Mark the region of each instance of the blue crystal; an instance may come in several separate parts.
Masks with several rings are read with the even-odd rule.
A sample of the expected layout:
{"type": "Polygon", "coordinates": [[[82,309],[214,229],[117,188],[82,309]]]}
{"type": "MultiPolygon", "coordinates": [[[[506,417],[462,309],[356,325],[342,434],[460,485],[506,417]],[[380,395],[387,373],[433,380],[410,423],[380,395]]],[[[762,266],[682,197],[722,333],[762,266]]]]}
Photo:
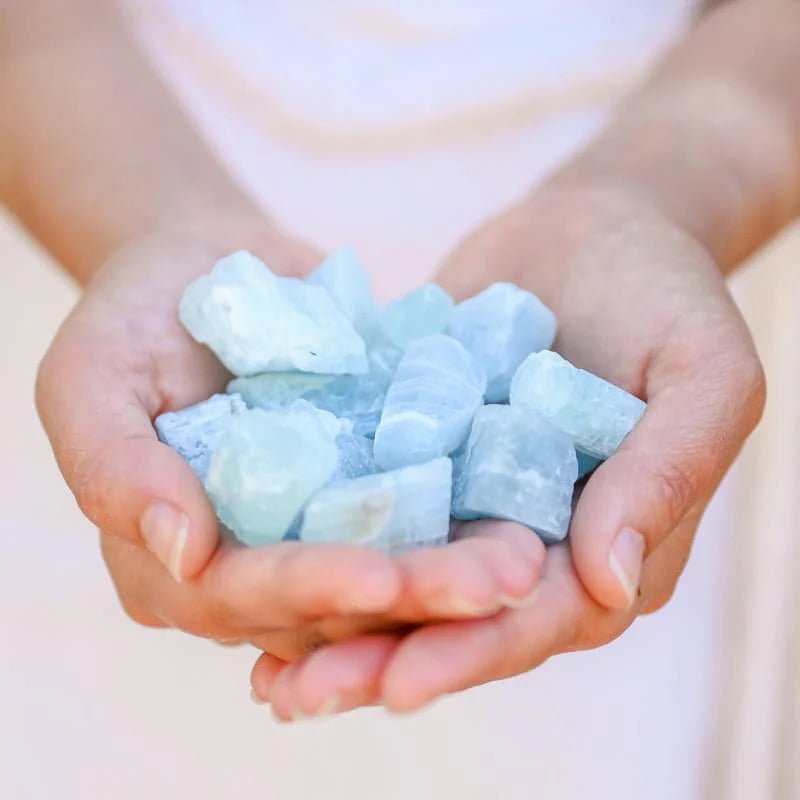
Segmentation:
{"type": "Polygon", "coordinates": [[[238,394],[217,394],[202,402],[175,412],[167,412],[160,415],[155,419],[154,424],[159,440],[178,452],[181,456],[203,481],[206,475],[211,454],[217,446],[232,417],[245,411],[246,405],[238,394]]]}
{"type": "Polygon", "coordinates": [[[341,482],[319,491],[306,507],[300,538],[308,542],[344,542],[368,546],[396,554],[421,546],[441,545],[447,542],[451,498],[452,464],[448,458],[441,458],[427,463],[341,482]]]}
{"type": "Polygon", "coordinates": [[[577,450],[578,468],[579,466],[578,477],[578,481],[590,474],[602,464],[603,460],[577,450]]]}
{"type": "Polygon", "coordinates": [[[412,341],[424,337],[443,333],[449,323],[453,309],[453,299],[444,289],[434,284],[426,284],[388,305],[383,311],[380,321],[382,332],[391,343],[401,350],[405,349],[412,341]]]}
{"type": "Polygon", "coordinates": [[[511,405],[536,410],[550,420],[552,424],[571,436],[576,447],[589,455],[602,459],[611,457],[645,412],[646,404],[624,390],[586,371],[577,368],[552,351],[542,351],[527,358],[514,376],[511,387],[511,405]]]}
{"type": "Polygon", "coordinates": [[[340,452],[335,442],[341,431],[341,423],[332,414],[318,410],[302,400],[290,407],[277,411],[249,410],[233,417],[211,458],[205,486],[220,519],[245,544],[256,546],[278,541],[288,532],[305,504],[314,493],[328,482],[335,473],[340,460],[340,452]]]}
{"type": "Polygon", "coordinates": [[[375,461],[382,469],[390,469],[431,460],[453,453],[467,437],[473,417],[480,406],[485,388],[485,375],[462,345],[450,337],[438,335],[415,340],[406,349],[388,391],[381,419],[375,435],[375,461]]]}
{"type": "Polygon", "coordinates": [[[293,278],[277,277],[253,255],[240,251],[217,262],[210,274],[200,277],[186,288],[180,304],[180,317],[183,324],[196,340],[209,346],[225,366],[236,375],[252,375],[269,371],[301,370],[307,372],[336,374],[366,372],[367,366],[364,342],[324,288],[293,278]]]}
{"type": "Polygon", "coordinates": [[[518,367],[529,354],[551,347],[555,339],[557,326],[555,315],[534,295],[510,283],[494,283],[481,293],[456,305],[447,332],[462,343],[487,373],[486,403],[502,403],[508,401],[511,380],[518,367]]]}
{"type": "Polygon", "coordinates": [[[345,247],[333,251],[318,268],[308,276],[307,282],[324,287],[329,293],[332,299],[352,324],[356,331],[365,339],[370,337],[376,325],[379,309],[371,291],[368,274],[351,248],[345,247]]]}
{"type": "Polygon", "coordinates": [[[336,469],[330,480],[334,483],[376,473],[377,469],[374,461],[372,440],[356,433],[345,420],[341,429],[335,440],[339,453],[338,461],[336,469]]]}
{"type": "Polygon", "coordinates": [[[512,520],[531,527],[547,544],[564,539],[569,527],[573,489],[578,473],[577,457],[570,437],[554,427],[542,416],[512,406],[488,405],[481,408],[476,415],[463,457],[457,463],[454,483],[453,516],[460,519],[491,518],[512,520]]]}
{"type": "Polygon", "coordinates": [[[228,384],[227,391],[239,393],[249,407],[272,409],[288,405],[300,399],[306,400],[318,408],[331,412],[338,417],[350,420],[357,434],[373,437],[381,414],[388,383],[383,377],[372,374],[335,376],[301,373],[279,373],[275,372],[235,379],[228,384]]]}

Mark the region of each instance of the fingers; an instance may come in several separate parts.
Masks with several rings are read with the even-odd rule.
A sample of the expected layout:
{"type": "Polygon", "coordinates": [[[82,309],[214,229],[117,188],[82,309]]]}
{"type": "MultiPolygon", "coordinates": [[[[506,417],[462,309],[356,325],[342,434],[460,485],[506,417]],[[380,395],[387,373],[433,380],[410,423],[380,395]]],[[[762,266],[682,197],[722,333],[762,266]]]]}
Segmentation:
{"type": "MultiPolygon", "coordinates": [[[[358,612],[367,615],[386,611],[397,601],[402,585],[400,569],[388,556],[370,550],[341,546],[312,546],[289,542],[269,547],[249,549],[225,542],[219,549],[201,576],[195,580],[178,584],[169,577],[148,552],[117,537],[103,536],[103,552],[124,607],[143,609],[178,628],[202,636],[218,639],[256,635],[289,627],[305,626],[309,622],[327,617],[358,612]]],[[[301,653],[310,648],[298,638],[301,653]]]]}
{"type": "Polygon", "coordinates": [[[252,687],[262,697],[268,696],[274,713],[278,718],[287,721],[342,712],[375,703],[379,698],[379,680],[398,642],[397,637],[383,635],[351,640],[316,652],[303,661],[286,667],[269,686],[269,662],[257,662],[251,676],[252,687]],[[260,694],[268,689],[268,695],[260,694]]]}
{"type": "Polygon", "coordinates": [[[508,609],[489,619],[430,625],[411,634],[397,648],[381,680],[381,698],[390,710],[405,712],[420,708],[439,696],[528,671],[556,653],[600,645],[612,639],[624,630],[633,618],[633,612],[620,613],[602,609],[588,596],[574,573],[567,547],[561,545],[550,548],[544,574],[533,604],[525,609],[508,609]]]}
{"type": "Polygon", "coordinates": [[[679,374],[656,374],[649,382],[650,403],[642,420],[617,453],[595,473],[584,490],[576,510],[570,534],[573,556],[579,575],[595,600],[608,608],[626,609],[635,601],[643,560],[655,550],[693,508],[703,508],[760,416],[764,400],[763,376],[755,354],[739,345],[721,349],[740,356],[711,354],[688,365],[681,364],[679,374]]]}
{"type": "Polygon", "coordinates": [[[158,441],[143,401],[148,402],[148,383],[127,356],[97,350],[97,340],[83,342],[79,332],[58,343],[42,363],[37,384],[37,405],[63,475],[84,513],[103,530],[151,550],[176,581],[196,575],[205,565],[218,544],[217,520],[199,479],[175,452],[158,441]]]}
{"type": "Polygon", "coordinates": [[[483,521],[461,525],[457,535],[459,540],[443,548],[414,551],[397,560],[405,576],[404,593],[393,616],[410,621],[419,621],[432,618],[453,618],[490,616],[502,608],[524,605],[536,586],[545,560],[545,549],[541,541],[524,526],[509,522],[483,521]]]}
{"type": "MultiPolygon", "coordinates": [[[[416,710],[440,696],[530,670],[556,653],[601,645],[619,635],[634,619],[636,608],[624,613],[601,608],[589,597],[573,569],[568,548],[560,545],[550,548],[545,569],[533,604],[523,609],[505,609],[491,618],[447,622],[425,626],[400,639],[392,635],[371,636],[325,647],[283,671],[269,691],[279,717],[286,720],[295,718],[298,711],[304,714],[347,709],[380,701],[390,709],[401,713],[416,710]]],[[[257,663],[253,673],[253,686],[265,686],[268,667],[257,663]]]]}

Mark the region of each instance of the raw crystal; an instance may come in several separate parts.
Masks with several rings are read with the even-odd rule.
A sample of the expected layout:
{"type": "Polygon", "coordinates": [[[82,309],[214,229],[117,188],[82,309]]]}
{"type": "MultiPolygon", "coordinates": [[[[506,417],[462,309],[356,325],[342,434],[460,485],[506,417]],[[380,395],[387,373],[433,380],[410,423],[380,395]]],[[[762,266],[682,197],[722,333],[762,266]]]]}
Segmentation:
{"type": "Polygon", "coordinates": [[[326,289],[335,303],[352,324],[356,331],[366,340],[370,337],[375,327],[379,310],[370,287],[368,274],[361,264],[352,248],[346,247],[335,250],[307,277],[307,283],[319,285],[326,289]]]}
{"type": "Polygon", "coordinates": [[[252,375],[268,371],[299,370],[308,372],[337,374],[366,372],[367,366],[364,342],[322,286],[307,284],[296,278],[277,277],[253,255],[240,251],[217,262],[210,274],[200,277],[186,288],[180,304],[180,317],[183,324],[196,340],[209,346],[228,369],[236,375],[252,375]]]}
{"type": "Polygon", "coordinates": [[[578,472],[577,456],[570,437],[554,427],[541,415],[512,406],[489,405],[481,408],[476,415],[464,454],[458,462],[454,484],[453,515],[460,519],[490,518],[514,520],[530,527],[548,544],[565,538],[570,523],[573,488],[578,472]]]}
{"type": "Polygon", "coordinates": [[[356,433],[366,436],[374,436],[381,413],[388,383],[383,376],[378,376],[371,373],[362,375],[325,375],[301,373],[272,373],[235,379],[228,384],[227,391],[239,393],[249,407],[273,409],[288,405],[299,399],[305,400],[320,408],[352,422],[356,433]]]}
{"type": "Polygon", "coordinates": [[[555,338],[557,326],[555,315],[535,295],[510,283],[494,283],[481,293],[456,305],[447,332],[462,343],[487,373],[486,403],[503,403],[508,401],[511,380],[518,367],[529,354],[551,347],[555,338]]]}
{"type": "Polygon", "coordinates": [[[206,475],[211,454],[217,446],[232,417],[245,411],[246,406],[239,394],[217,394],[202,402],[175,412],[165,412],[155,419],[154,424],[159,440],[176,450],[203,481],[206,475]]]}
{"type": "Polygon", "coordinates": [[[429,462],[335,484],[318,492],[306,507],[300,538],[309,542],[344,542],[368,546],[396,554],[421,546],[441,545],[447,542],[451,498],[452,464],[449,458],[440,458],[429,462]]]}
{"type": "Polygon", "coordinates": [[[381,330],[391,343],[403,350],[414,340],[424,337],[443,333],[449,323],[453,309],[453,299],[446,291],[436,284],[426,284],[388,305],[384,310],[380,320],[381,330]]]}
{"type": "Polygon", "coordinates": [[[578,471],[578,481],[590,474],[602,464],[603,460],[587,454],[577,449],[578,471]]]}
{"type": "Polygon", "coordinates": [[[552,351],[542,351],[527,358],[514,376],[511,386],[511,405],[537,410],[550,420],[552,424],[571,436],[577,448],[597,458],[606,459],[614,453],[645,412],[646,404],[624,390],[586,371],[577,368],[552,351]]]}
{"type": "Polygon", "coordinates": [[[410,344],[404,354],[389,388],[380,422],[375,435],[375,461],[382,469],[390,469],[431,460],[452,453],[467,438],[472,419],[481,404],[486,383],[484,374],[461,344],[450,336],[436,335],[416,340],[410,344]]]}
{"type": "Polygon", "coordinates": [[[347,420],[343,420],[340,431],[335,440],[339,455],[336,470],[329,480],[334,483],[376,473],[377,469],[374,461],[372,441],[364,436],[360,435],[353,430],[352,426],[347,420]]]}
{"type": "Polygon", "coordinates": [[[341,423],[332,414],[317,409],[302,400],[280,411],[248,410],[233,418],[212,456],[205,484],[220,519],[245,544],[256,546],[278,541],[290,530],[293,522],[311,496],[331,479],[339,465],[340,455],[336,440],[341,431],[341,423]]]}

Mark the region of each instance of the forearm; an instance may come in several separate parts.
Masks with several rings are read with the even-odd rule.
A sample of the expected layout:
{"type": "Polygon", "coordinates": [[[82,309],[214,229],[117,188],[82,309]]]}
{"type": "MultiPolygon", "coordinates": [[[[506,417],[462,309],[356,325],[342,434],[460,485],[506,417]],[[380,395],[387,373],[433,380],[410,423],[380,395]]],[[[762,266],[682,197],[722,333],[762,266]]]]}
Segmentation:
{"type": "Polygon", "coordinates": [[[589,182],[616,184],[656,207],[703,242],[723,269],[728,272],[800,212],[800,55],[800,3],[795,0],[736,0],[709,14],[653,76],[643,89],[626,104],[604,134],[553,179],[560,186],[589,182]]]}
{"type": "Polygon", "coordinates": [[[228,175],[137,50],[107,0],[0,0],[0,198],[78,280],[86,282],[106,255],[131,237],[153,230],[174,230],[214,240],[225,239],[225,246],[244,245],[268,224],[259,209],[228,175]]]}

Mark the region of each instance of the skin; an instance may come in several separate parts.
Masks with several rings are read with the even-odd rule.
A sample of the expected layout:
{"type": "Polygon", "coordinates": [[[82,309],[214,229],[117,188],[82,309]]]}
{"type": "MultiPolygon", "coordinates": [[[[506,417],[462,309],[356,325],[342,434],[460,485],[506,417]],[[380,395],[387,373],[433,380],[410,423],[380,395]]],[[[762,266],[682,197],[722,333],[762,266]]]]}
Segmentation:
{"type": "Polygon", "coordinates": [[[438,280],[458,297],[470,296],[495,280],[511,280],[538,293],[562,321],[557,347],[566,357],[648,400],[648,412],[620,451],[591,477],[578,504],[569,543],[545,550],[536,538],[512,523],[474,523],[458,530],[459,541],[439,551],[421,551],[397,560],[349,547],[314,548],[292,543],[253,551],[220,542],[211,507],[191,469],[156,439],[150,422],[158,413],[196,401],[221,388],[227,377],[215,360],[180,328],[174,310],[183,287],[224,253],[247,246],[280,272],[303,275],[320,259],[314,248],[280,229],[226,174],[137,52],[107,4],[93,0],[0,0],[0,102],[16,111],[0,119],[0,197],[86,289],[40,366],[36,401],[61,470],[85,514],[100,528],[103,552],[124,609],[138,622],[226,641],[248,641],[264,650],[251,675],[254,694],[283,719],[380,702],[397,711],[411,711],[442,695],[528,670],[558,652],[599,646],[620,634],[639,613],[662,607],[674,589],[704,507],[764,408],[764,377],[749,335],[725,287],[723,275],[788,222],[800,208],[800,87],[785,77],[800,72],[800,6],[790,0],[739,0],[710,15],[628,104],[601,138],[538,189],[469,237],[443,266],[438,280]],[[154,507],[171,525],[147,525],[154,507]]]}

